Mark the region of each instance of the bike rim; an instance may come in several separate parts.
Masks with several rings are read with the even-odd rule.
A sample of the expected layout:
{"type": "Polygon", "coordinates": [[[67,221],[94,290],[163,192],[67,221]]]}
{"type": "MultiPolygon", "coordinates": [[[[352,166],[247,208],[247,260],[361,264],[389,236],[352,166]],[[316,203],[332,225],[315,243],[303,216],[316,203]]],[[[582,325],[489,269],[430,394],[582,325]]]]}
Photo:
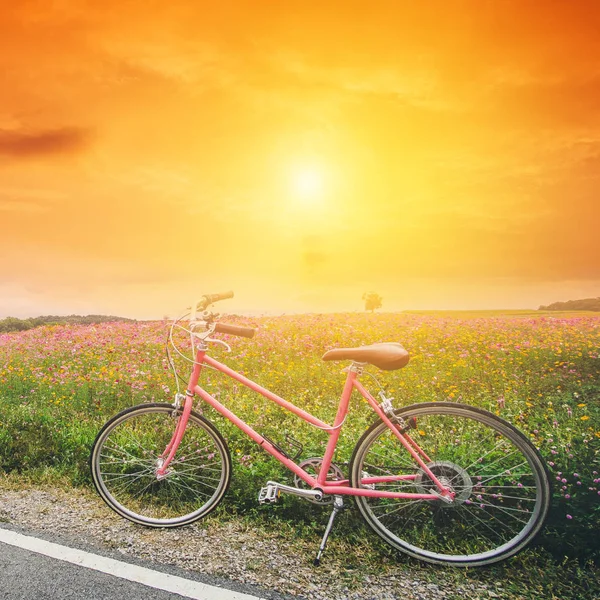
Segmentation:
{"type": "MultiPolygon", "coordinates": [[[[535,535],[541,526],[548,504],[547,482],[542,465],[534,449],[522,435],[500,420],[483,412],[455,407],[439,408],[434,406],[400,413],[405,420],[416,416],[416,428],[407,432],[425,452],[431,461],[424,461],[442,483],[450,485],[457,497],[451,505],[437,500],[359,498],[357,503],[363,515],[376,532],[394,546],[414,556],[433,562],[472,564],[483,564],[504,558],[518,551],[535,535]]],[[[363,478],[406,476],[406,480],[378,483],[376,489],[409,493],[434,493],[438,488],[384,424],[367,433],[353,461],[352,471],[354,484],[360,486],[363,478]]]]}
{"type": "Polygon", "coordinates": [[[159,478],[157,474],[160,458],[172,436],[178,417],[171,406],[147,408],[117,417],[100,435],[95,448],[94,475],[99,492],[112,508],[126,518],[143,524],[168,527],[188,523],[201,517],[215,507],[226,490],[229,473],[229,466],[225,449],[215,433],[196,417],[190,416],[185,434],[174,459],[170,464],[165,477],[159,478]]]}

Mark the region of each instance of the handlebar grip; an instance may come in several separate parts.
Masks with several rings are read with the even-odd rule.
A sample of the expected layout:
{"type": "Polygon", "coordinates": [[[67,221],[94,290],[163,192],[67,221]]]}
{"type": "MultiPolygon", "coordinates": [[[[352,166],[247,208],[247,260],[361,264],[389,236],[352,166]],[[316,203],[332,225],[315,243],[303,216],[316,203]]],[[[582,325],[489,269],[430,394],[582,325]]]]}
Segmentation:
{"type": "Polygon", "coordinates": [[[193,308],[193,309],[202,311],[215,302],[222,300],[229,299],[234,297],[233,291],[229,291],[224,293],[214,294],[209,294],[203,295],[201,300],[193,308]]]}
{"type": "Polygon", "coordinates": [[[204,295],[203,297],[207,306],[215,302],[227,299],[234,298],[234,292],[232,291],[221,293],[204,295]]]}
{"type": "Polygon", "coordinates": [[[222,323],[217,323],[214,331],[218,333],[224,333],[242,337],[251,338],[254,336],[256,330],[252,328],[245,327],[233,325],[222,323]]]}

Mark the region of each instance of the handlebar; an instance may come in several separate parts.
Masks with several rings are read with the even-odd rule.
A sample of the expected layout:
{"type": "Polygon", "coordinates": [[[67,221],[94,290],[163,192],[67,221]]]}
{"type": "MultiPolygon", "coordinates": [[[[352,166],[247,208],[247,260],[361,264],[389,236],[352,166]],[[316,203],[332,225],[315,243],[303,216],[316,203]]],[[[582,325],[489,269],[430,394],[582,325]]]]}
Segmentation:
{"type": "MultiPolygon", "coordinates": [[[[246,327],[223,323],[215,322],[213,331],[217,333],[223,333],[241,337],[252,338],[255,333],[255,329],[246,327]]],[[[191,321],[195,320],[195,310],[193,309],[204,311],[210,305],[218,301],[233,298],[234,295],[233,290],[221,293],[203,295],[201,300],[195,305],[193,307],[191,315],[191,321]]],[[[209,314],[208,321],[210,324],[214,317],[218,317],[218,315],[209,314]]]]}
{"type": "Polygon", "coordinates": [[[228,292],[213,294],[209,294],[202,296],[202,300],[197,304],[197,309],[202,310],[206,309],[209,305],[222,300],[229,299],[234,297],[233,291],[228,291],[228,292]]]}

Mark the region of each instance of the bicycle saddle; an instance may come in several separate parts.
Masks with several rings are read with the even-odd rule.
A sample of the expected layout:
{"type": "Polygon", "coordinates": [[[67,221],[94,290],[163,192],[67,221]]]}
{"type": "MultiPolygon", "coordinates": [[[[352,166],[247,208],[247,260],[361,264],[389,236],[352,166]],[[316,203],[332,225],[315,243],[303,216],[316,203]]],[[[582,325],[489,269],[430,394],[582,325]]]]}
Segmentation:
{"type": "Polygon", "coordinates": [[[325,353],[322,358],[325,361],[334,361],[349,360],[371,364],[383,370],[396,370],[405,366],[409,362],[410,354],[398,343],[378,343],[354,348],[339,348],[330,350],[325,353]]]}

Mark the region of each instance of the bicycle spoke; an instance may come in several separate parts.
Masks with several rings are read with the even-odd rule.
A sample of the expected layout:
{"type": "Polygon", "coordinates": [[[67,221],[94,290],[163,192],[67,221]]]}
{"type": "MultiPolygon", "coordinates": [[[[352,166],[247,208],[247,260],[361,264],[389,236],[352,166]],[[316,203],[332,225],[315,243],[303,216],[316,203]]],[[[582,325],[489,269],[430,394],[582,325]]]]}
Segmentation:
{"type": "MultiPolygon", "coordinates": [[[[109,480],[106,482],[111,484],[111,487],[113,494],[118,495],[133,487],[136,483],[145,478],[149,474],[147,473],[139,474],[135,479],[129,480],[116,481],[116,485],[112,485],[113,481],[109,480]]],[[[150,483],[154,483],[154,478],[152,478],[150,483]]]]}
{"type": "MultiPolygon", "coordinates": [[[[182,481],[172,478],[169,483],[175,486],[180,488],[182,490],[187,490],[195,494],[202,494],[206,496],[210,496],[211,495],[197,488],[193,488],[182,481]]],[[[212,491],[210,492],[214,491],[214,488],[207,485],[203,483],[212,491]]]]}
{"type": "MultiPolygon", "coordinates": [[[[487,539],[494,539],[500,536],[500,532],[496,528],[492,527],[489,523],[484,520],[474,511],[473,507],[469,507],[463,506],[462,510],[468,513],[475,521],[470,525],[468,527],[465,533],[467,533],[470,531],[475,530],[477,524],[483,525],[486,529],[490,531],[493,535],[488,537],[487,539]]],[[[500,525],[506,528],[508,527],[501,522],[497,520],[496,525],[500,525]]]]}
{"type": "MultiPolygon", "coordinates": [[[[424,501],[420,499],[409,501],[403,503],[392,510],[387,512],[384,516],[388,516],[399,511],[405,510],[408,507],[412,505],[419,504],[424,501]]],[[[389,504],[390,505],[377,505],[371,508],[374,512],[380,509],[385,509],[393,505],[389,504]]]]}
{"type": "Polygon", "coordinates": [[[523,496],[514,496],[494,493],[488,492],[484,492],[478,491],[477,494],[484,496],[490,496],[495,499],[502,500],[507,499],[511,500],[513,499],[521,501],[530,502],[534,502],[537,500],[534,498],[530,498],[523,496]]]}
{"type": "Polygon", "coordinates": [[[525,510],[521,509],[515,509],[507,507],[501,507],[501,506],[478,501],[476,502],[472,502],[473,505],[481,508],[485,508],[490,507],[507,514],[507,515],[516,520],[525,524],[527,520],[524,521],[520,519],[515,515],[510,513],[516,512],[519,513],[530,514],[530,511],[525,510]]]}
{"type": "Polygon", "coordinates": [[[217,477],[204,476],[197,474],[195,475],[191,472],[180,472],[178,471],[170,478],[177,477],[180,479],[185,479],[194,482],[202,483],[204,485],[208,485],[212,482],[219,482],[221,478],[217,477]]]}
{"type": "MultiPolygon", "coordinates": [[[[502,476],[507,476],[506,471],[504,471],[504,472],[493,475],[482,481],[478,481],[476,485],[482,486],[493,479],[498,478],[502,476]]],[[[524,464],[528,464],[527,463],[526,461],[512,468],[514,469],[524,465],[524,464]]],[[[514,477],[514,474],[509,476],[514,477]]]]}

